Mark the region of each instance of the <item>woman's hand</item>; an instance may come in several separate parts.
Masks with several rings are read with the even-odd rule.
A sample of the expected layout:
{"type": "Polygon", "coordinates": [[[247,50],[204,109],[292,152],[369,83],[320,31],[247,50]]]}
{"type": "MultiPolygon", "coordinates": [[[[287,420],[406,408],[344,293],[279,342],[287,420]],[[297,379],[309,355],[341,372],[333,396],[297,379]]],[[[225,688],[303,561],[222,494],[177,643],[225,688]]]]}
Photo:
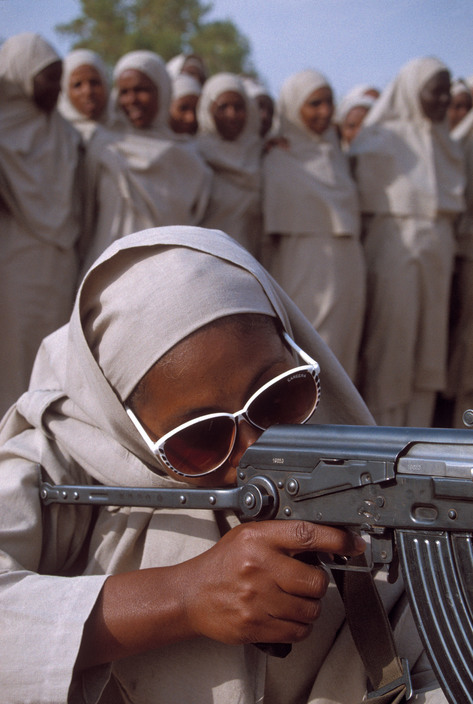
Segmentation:
{"type": "Polygon", "coordinates": [[[304,563],[294,558],[301,552],[316,551],[352,556],[363,553],[365,543],[360,537],[343,530],[296,520],[249,523],[239,526],[228,533],[211,549],[186,563],[186,578],[181,584],[183,604],[191,630],[197,635],[203,635],[228,644],[263,642],[296,642],[308,636],[321,610],[321,601],[328,587],[328,575],[322,567],[304,563]]]}
{"type": "Polygon", "coordinates": [[[321,600],[327,591],[328,577],[323,567],[306,564],[296,559],[298,554],[311,551],[353,556],[363,553],[365,544],[360,537],[341,529],[296,520],[256,522],[240,525],[227,533],[212,548],[190,560],[173,566],[146,569],[110,576],[106,581],[99,598],[86,624],[76,667],[80,669],[115,660],[176,642],[203,636],[228,644],[267,642],[296,642],[308,636],[321,610],[321,600]]]}

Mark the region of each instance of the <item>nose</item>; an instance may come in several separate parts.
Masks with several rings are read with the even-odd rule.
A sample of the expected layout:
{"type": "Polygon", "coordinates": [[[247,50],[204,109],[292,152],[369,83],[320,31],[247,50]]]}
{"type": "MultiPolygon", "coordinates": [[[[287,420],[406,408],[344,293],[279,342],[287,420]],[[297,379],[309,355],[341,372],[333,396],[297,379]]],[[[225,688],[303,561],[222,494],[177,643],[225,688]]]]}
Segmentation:
{"type": "Polygon", "coordinates": [[[239,417],[237,423],[237,435],[234,447],[229,460],[232,466],[237,467],[245,451],[259,438],[263,431],[257,428],[252,425],[242,417],[239,417]]]}

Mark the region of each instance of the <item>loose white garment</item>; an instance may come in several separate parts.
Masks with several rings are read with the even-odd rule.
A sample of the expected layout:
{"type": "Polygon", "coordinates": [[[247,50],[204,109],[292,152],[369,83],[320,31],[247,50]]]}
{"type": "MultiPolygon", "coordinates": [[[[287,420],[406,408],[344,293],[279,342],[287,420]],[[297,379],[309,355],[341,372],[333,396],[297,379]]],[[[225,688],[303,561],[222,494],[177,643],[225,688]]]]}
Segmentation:
{"type": "MultiPolygon", "coordinates": [[[[87,507],[54,507],[42,513],[39,502],[37,461],[42,464],[44,476],[55,482],[102,483],[135,486],[166,486],[181,485],[161,474],[121,403],[150,365],[187,334],[219,316],[248,311],[277,315],[299,343],[318,359],[323,369],[324,396],[317,414],[318,421],[370,422],[370,417],[339,365],[292,303],[247,252],[224,234],[186,227],[149,230],[115,242],[83,282],[70,323],[46,340],[38,357],[31,389],[5,419],[1,430],[0,487],[2,506],[0,517],[1,566],[0,573],[2,680],[2,696],[5,701],[34,701],[38,704],[65,703],[84,623],[108,573],[180,562],[212,546],[221,533],[212,512],[100,508],[91,536],[86,537],[93,516],[87,507]],[[83,565],[79,558],[84,542],[90,546],[83,565]]],[[[140,657],[130,658],[114,665],[114,678],[128,694],[128,702],[236,701],[255,702],[263,689],[265,656],[253,648],[227,647],[202,638],[140,657]]],[[[72,702],[97,702],[111,674],[108,667],[93,669],[73,681],[72,702]]]]}
{"type": "Polygon", "coordinates": [[[230,73],[218,73],[206,81],[199,101],[197,114],[199,127],[197,138],[197,148],[213,172],[212,186],[210,200],[202,222],[205,227],[222,229],[233,237],[257,257],[260,250],[261,226],[261,158],[262,142],[259,136],[259,119],[255,104],[248,98],[242,78],[230,73]],[[222,94],[229,91],[237,93],[245,100],[247,116],[246,123],[240,135],[234,141],[224,140],[217,130],[211,111],[213,102],[222,94]]]}
{"type": "Polygon", "coordinates": [[[208,202],[212,173],[190,144],[174,135],[168,126],[168,116],[171,93],[171,83],[162,58],[150,51],[134,51],[121,58],[114,71],[115,84],[111,94],[110,129],[98,129],[88,145],[86,163],[88,182],[88,230],[91,237],[83,267],[85,271],[110,243],[135,231],[151,227],[178,224],[200,224],[208,202]],[[156,85],[158,92],[158,110],[150,127],[141,129],[133,126],[118,103],[117,77],[128,68],[141,71],[156,85]]]}
{"type": "Polygon", "coordinates": [[[454,249],[452,220],[463,208],[464,173],[461,152],[449,136],[447,122],[433,123],[423,114],[419,95],[422,88],[437,72],[447,70],[442,62],[430,57],[413,60],[404,66],[370,111],[360,132],[353,142],[350,151],[354,157],[362,210],[369,217],[364,241],[368,264],[368,298],[370,305],[367,311],[366,332],[361,347],[360,390],[379,423],[430,425],[435,392],[444,388],[446,379],[446,356],[448,325],[448,306],[454,249]],[[408,407],[416,401],[416,394],[429,392],[431,399],[430,407],[413,418],[408,407]]]}
{"type": "Polygon", "coordinates": [[[331,125],[322,135],[314,134],[302,121],[299,110],[312,92],[329,85],[324,75],[312,70],[307,70],[290,76],[282,87],[278,102],[281,135],[287,142],[288,148],[274,147],[264,159],[263,166],[264,182],[263,197],[264,229],[268,244],[268,266],[271,272],[312,323],[342,363],[350,376],[354,377],[364,310],[364,264],[359,238],[359,217],[356,187],[350,176],[346,158],[341,151],[335,129],[331,125]]]}
{"type": "Polygon", "coordinates": [[[78,68],[82,66],[90,66],[96,69],[108,95],[108,84],[109,80],[105,64],[101,58],[96,52],[86,49],[76,49],[65,56],[63,64],[62,88],[58,103],[58,109],[65,119],[69,120],[79,131],[85,141],[88,141],[97,127],[97,123],[104,124],[107,118],[107,110],[106,108],[98,120],[92,120],[76,109],[72,104],[68,96],[68,87],[71,74],[78,68]]]}
{"type": "Polygon", "coordinates": [[[0,413],[4,412],[27,387],[33,361],[42,338],[67,321],[71,310],[77,275],[77,259],[75,250],[80,234],[81,193],[78,182],[78,169],[80,154],[80,137],[55,109],[50,113],[43,112],[33,100],[33,78],[43,69],[61,59],[55,51],[39,34],[25,33],[8,38],[0,48],[0,320],[2,331],[0,345],[0,413]]]}
{"type": "Polygon", "coordinates": [[[462,419],[464,411],[473,408],[473,329],[473,312],[472,308],[473,296],[473,111],[471,110],[452,132],[452,136],[460,145],[465,156],[466,172],[466,185],[465,194],[466,208],[456,225],[457,252],[451,306],[451,326],[450,335],[448,380],[446,396],[455,401],[452,422],[455,427],[464,427],[462,419]]]}

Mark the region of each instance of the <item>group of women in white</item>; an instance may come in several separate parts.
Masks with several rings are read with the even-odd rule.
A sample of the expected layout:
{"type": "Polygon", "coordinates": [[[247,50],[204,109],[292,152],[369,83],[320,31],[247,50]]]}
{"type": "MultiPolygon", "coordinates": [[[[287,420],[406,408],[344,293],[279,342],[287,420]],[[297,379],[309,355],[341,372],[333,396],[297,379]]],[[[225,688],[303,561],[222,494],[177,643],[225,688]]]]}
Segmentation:
{"type": "Polygon", "coordinates": [[[179,56],[167,64],[151,51],[133,51],[120,58],[110,79],[101,57],[88,50],[74,50],[63,60],[40,35],[25,33],[6,40],[0,48],[0,316],[3,334],[0,340],[0,409],[2,413],[26,390],[36,351],[43,337],[67,321],[78,284],[91,263],[114,241],[139,230],[165,225],[195,225],[223,230],[260,259],[326,341],[356,384],[378,424],[431,426],[439,392],[457,402],[452,424],[461,424],[461,411],[473,404],[473,367],[469,329],[471,316],[472,196],[473,113],[461,80],[452,85],[448,67],[436,58],[417,58],[406,64],[381,94],[369,86],[358,86],[335,107],[331,82],[317,70],[305,69],[286,79],[276,101],[254,80],[224,72],[208,77],[198,56],[179,56]]]}

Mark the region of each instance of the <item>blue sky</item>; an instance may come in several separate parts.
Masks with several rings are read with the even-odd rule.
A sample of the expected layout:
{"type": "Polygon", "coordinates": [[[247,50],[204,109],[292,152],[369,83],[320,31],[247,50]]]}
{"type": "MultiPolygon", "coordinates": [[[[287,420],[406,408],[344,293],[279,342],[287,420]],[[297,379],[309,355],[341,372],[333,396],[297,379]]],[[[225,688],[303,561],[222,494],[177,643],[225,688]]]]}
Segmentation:
{"type": "MultiPolygon", "coordinates": [[[[330,80],[339,98],[356,83],[365,82],[384,87],[404,63],[417,56],[435,55],[448,65],[454,77],[473,75],[473,0],[213,0],[213,9],[207,19],[232,19],[250,41],[254,66],[276,96],[285,77],[308,66],[322,71],[330,80]]],[[[63,54],[69,50],[69,43],[54,32],[54,25],[74,19],[79,13],[78,0],[0,0],[0,35],[4,38],[22,31],[39,31],[63,54]]]]}

